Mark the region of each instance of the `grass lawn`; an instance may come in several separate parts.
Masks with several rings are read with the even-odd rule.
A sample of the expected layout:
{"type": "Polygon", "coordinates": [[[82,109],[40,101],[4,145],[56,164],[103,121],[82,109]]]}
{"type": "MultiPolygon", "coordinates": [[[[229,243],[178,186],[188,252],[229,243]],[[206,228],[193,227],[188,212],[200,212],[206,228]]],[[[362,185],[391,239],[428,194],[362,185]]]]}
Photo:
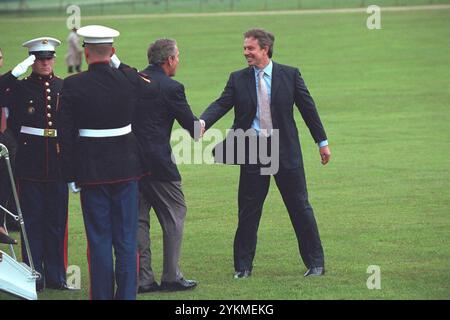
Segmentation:
{"type": "Polygon", "coordinates": [[[375,2],[368,0],[256,0],[75,0],[26,0],[26,8],[30,11],[25,11],[20,9],[19,0],[4,0],[0,2],[0,15],[7,14],[17,15],[22,17],[35,15],[46,16],[53,16],[57,14],[63,14],[68,6],[74,4],[80,7],[83,15],[94,15],[115,14],[122,15],[127,14],[182,13],[195,12],[254,11],[287,10],[331,8],[342,8],[367,7],[372,4],[384,7],[387,6],[403,6],[445,4],[450,3],[450,0],[378,0],[375,2]]]}
{"type": "MultiPolygon", "coordinates": [[[[447,145],[450,141],[450,10],[382,13],[382,30],[366,29],[366,13],[236,17],[160,18],[111,20],[82,18],[82,24],[102,24],[117,28],[122,33],[116,44],[118,56],[126,63],[142,68],[146,66],[146,48],[157,37],[172,37],[178,39],[181,63],[176,79],[185,84],[188,98],[195,113],[199,114],[221,93],[230,72],[246,66],[242,54],[242,33],[252,26],[262,26],[276,34],[274,61],[300,67],[304,78],[316,102],[330,141],[333,161],[323,167],[316,147],[299,113],[295,111],[300,132],[311,203],[314,208],[325,252],[327,275],[312,279],[301,276],[305,270],[300,260],[294,233],[279,193],[273,180],[260,225],[257,251],[252,278],[241,281],[233,280],[232,246],[237,220],[237,187],[239,171],[237,167],[218,165],[180,165],[188,208],[181,263],[184,276],[199,280],[199,287],[192,292],[139,295],[139,299],[450,299],[450,149],[447,145]],[[381,268],[381,290],[367,290],[367,267],[376,264],[381,268]]],[[[45,35],[66,39],[65,18],[46,21],[2,18],[0,22],[1,37],[0,42],[5,58],[4,73],[26,57],[26,51],[19,44],[34,37],[45,35]]],[[[81,266],[82,290],[75,293],[47,291],[39,295],[39,299],[88,299],[88,278],[85,237],[78,195],[70,198],[69,247],[69,264],[81,266]]],[[[153,268],[159,276],[162,268],[162,234],[156,218],[152,212],[153,268]]],[[[59,48],[56,73],[65,78],[64,58],[66,43],[59,48]]],[[[215,126],[221,129],[228,128],[233,120],[232,111],[215,126]]],[[[8,295],[0,293],[0,299],[11,299],[8,295]]]]}

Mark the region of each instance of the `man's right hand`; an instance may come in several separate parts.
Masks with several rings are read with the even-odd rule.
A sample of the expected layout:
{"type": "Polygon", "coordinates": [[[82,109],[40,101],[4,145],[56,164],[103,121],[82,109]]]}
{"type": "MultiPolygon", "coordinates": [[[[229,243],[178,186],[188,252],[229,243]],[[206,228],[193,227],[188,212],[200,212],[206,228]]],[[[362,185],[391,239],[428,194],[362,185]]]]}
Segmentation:
{"type": "Polygon", "coordinates": [[[200,125],[201,123],[201,128],[200,137],[202,138],[206,130],[206,124],[204,120],[203,119],[199,119],[200,125]]]}
{"type": "Polygon", "coordinates": [[[110,66],[116,69],[118,69],[121,63],[121,62],[117,56],[116,53],[115,55],[114,53],[112,57],[111,55],[110,66]]]}
{"type": "Polygon", "coordinates": [[[202,138],[205,132],[205,124],[204,120],[200,119],[194,121],[194,135],[193,137],[195,142],[198,142],[200,138],[202,138]]]}
{"type": "Polygon", "coordinates": [[[35,55],[32,54],[27,58],[16,66],[12,71],[11,73],[14,77],[18,78],[22,75],[26,73],[29,67],[33,65],[36,58],[35,55]]]}

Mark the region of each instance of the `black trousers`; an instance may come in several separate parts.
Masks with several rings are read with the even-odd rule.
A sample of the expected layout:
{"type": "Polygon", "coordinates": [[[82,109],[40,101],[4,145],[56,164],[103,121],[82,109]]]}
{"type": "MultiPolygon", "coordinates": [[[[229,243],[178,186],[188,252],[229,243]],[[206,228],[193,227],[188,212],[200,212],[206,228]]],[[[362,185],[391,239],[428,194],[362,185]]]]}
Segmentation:
{"type": "MultiPolygon", "coordinates": [[[[303,167],[289,170],[281,168],[274,176],[277,186],[281,194],[286,207],[297,238],[300,255],[306,267],[309,268],[319,266],[324,266],[324,255],[318,230],[312,207],[309,203],[308,199],[305,176],[303,167]]],[[[238,204],[239,216],[237,229],[234,242],[234,266],[236,271],[252,270],[252,264],[256,250],[258,228],[262,212],[263,205],[269,189],[271,175],[260,175],[260,167],[257,165],[241,165],[238,199],[238,204]]]]}
{"type": "MultiPolygon", "coordinates": [[[[66,283],[67,240],[66,239],[68,211],[68,191],[67,184],[61,181],[55,182],[37,182],[18,179],[18,190],[20,203],[22,208],[24,221],[34,265],[37,271],[44,277],[40,280],[48,285],[59,286],[66,283]]],[[[22,246],[22,257],[24,262],[29,265],[29,260],[25,246],[22,246]]]]}

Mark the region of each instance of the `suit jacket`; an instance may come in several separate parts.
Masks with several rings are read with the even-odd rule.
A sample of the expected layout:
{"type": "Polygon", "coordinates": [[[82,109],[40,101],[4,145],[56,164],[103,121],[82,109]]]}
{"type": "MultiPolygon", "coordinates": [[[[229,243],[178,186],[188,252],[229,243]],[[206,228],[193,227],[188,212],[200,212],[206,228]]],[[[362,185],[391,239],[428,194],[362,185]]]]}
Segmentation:
{"type": "MultiPolygon", "coordinates": [[[[309,129],[314,141],[318,143],[327,139],[326,134],[317,111],[315,104],[298,69],[273,62],[271,93],[271,109],[273,128],[279,130],[279,143],[280,167],[287,169],[297,168],[302,165],[302,159],[300,143],[297,129],[293,114],[293,106],[296,105],[309,129]]],[[[234,121],[231,129],[249,130],[256,115],[257,107],[256,81],[253,66],[231,73],[228,81],[221,96],[206,109],[200,118],[206,121],[206,130],[233,108],[234,112],[234,121]]],[[[226,163],[225,156],[215,161],[226,163]]]]}
{"type": "Polygon", "coordinates": [[[140,97],[154,97],[159,93],[158,85],[143,80],[136,71],[122,64],[119,69],[114,69],[106,63],[89,64],[89,70],[69,77],[64,80],[59,109],[60,132],[58,136],[61,146],[64,179],[68,182],[75,181],[81,184],[104,184],[135,180],[143,174],[137,140],[132,132],[122,136],[97,138],[87,137],[79,137],[78,129],[112,129],[124,127],[131,124],[133,115],[137,101],[140,97]]]}
{"type": "Polygon", "coordinates": [[[133,131],[138,139],[143,156],[143,162],[146,169],[151,171],[150,179],[161,181],[181,181],[181,177],[176,165],[172,160],[172,151],[170,143],[170,139],[173,125],[175,120],[194,137],[194,121],[198,120],[193,113],[187,101],[185,94],[184,86],[165,74],[163,70],[160,66],[151,65],[141,72],[141,73],[150,78],[152,82],[158,83],[160,87],[160,95],[155,99],[141,99],[138,104],[133,123],[133,131]]]}
{"type": "Polygon", "coordinates": [[[20,132],[22,126],[44,129],[58,129],[59,125],[56,118],[57,104],[62,86],[63,80],[53,75],[46,77],[38,75],[34,73],[22,80],[18,80],[9,72],[0,77],[0,90],[3,97],[1,100],[8,98],[5,103],[9,108],[10,114],[8,120],[8,127],[18,139],[18,143],[16,161],[16,176],[22,179],[47,182],[61,180],[61,162],[56,138],[25,134],[20,132]]]}

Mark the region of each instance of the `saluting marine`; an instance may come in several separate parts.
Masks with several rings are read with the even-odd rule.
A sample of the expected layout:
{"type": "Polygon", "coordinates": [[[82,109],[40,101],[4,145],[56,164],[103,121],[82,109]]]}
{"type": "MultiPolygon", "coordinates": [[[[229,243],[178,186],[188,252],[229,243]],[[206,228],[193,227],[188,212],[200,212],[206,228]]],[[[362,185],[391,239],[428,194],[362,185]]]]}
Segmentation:
{"type": "MultiPolygon", "coordinates": [[[[62,86],[63,80],[54,75],[53,68],[55,61],[55,47],[61,44],[59,40],[48,37],[43,37],[27,41],[22,45],[29,50],[29,57],[0,78],[0,89],[8,92],[9,98],[8,105],[10,109],[9,126],[18,138],[18,146],[16,160],[16,175],[19,197],[22,208],[26,230],[29,238],[31,253],[36,269],[43,277],[36,282],[37,292],[42,291],[45,287],[64,290],[69,289],[66,284],[67,252],[67,236],[68,188],[61,175],[59,149],[57,142],[58,128],[56,117],[57,104],[62,86]],[[17,79],[24,74],[30,66],[33,72],[22,80],[17,79]]],[[[22,248],[23,260],[28,263],[27,251],[22,248]]]]}

